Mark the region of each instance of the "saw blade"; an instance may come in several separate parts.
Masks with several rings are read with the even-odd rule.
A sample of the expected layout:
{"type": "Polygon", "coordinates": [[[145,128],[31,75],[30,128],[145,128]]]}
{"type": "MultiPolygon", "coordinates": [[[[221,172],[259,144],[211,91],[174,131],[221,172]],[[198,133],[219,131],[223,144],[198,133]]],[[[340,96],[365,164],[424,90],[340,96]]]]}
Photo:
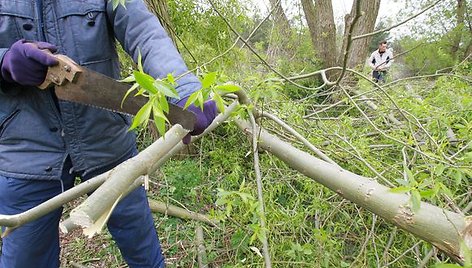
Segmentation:
{"type": "MultiPolygon", "coordinates": [[[[59,99],[87,105],[93,107],[134,116],[147,102],[148,98],[141,96],[129,96],[123,101],[125,95],[132,85],[126,83],[122,83],[95,71],[79,66],[80,70],[76,75],[73,82],[68,82],[55,86],[55,93],[59,99]]],[[[169,112],[166,116],[171,124],[179,124],[184,128],[188,130],[193,130],[195,120],[195,116],[191,111],[185,110],[181,107],[169,102],[169,112]]]]}

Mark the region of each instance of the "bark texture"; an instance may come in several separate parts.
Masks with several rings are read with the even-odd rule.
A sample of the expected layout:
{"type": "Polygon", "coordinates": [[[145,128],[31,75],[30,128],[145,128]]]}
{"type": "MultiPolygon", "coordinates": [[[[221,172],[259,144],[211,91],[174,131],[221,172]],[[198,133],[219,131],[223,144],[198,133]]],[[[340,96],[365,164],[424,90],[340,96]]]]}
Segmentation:
{"type": "Polygon", "coordinates": [[[302,0],[301,2],[311,37],[313,46],[319,59],[322,61],[322,68],[328,68],[336,65],[336,57],[337,53],[336,46],[336,29],[334,20],[333,9],[331,0],[318,0],[315,4],[313,0],[302,0]]]}
{"type": "MultiPolygon", "coordinates": [[[[464,240],[471,249],[472,247],[472,219],[451,211],[437,207],[422,201],[420,211],[413,212],[409,206],[409,196],[405,194],[392,193],[389,188],[380,184],[374,180],[355,174],[319,159],[284,142],[263,129],[257,132],[260,148],[270,152],[283,161],[289,166],[310,178],[334,191],[346,199],[370,211],[397,226],[432,244],[456,260],[463,261],[463,256],[460,249],[460,242],[464,240]]],[[[247,134],[252,136],[252,129],[249,123],[241,120],[236,120],[237,125],[247,134]]]]}
{"type": "MultiPolygon", "coordinates": [[[[355,27],[352,30],[352,36],[356,36],[369,33],[374,31],[376,20],[378,16],[380,4],[380,0],[354,0],[352,7],[351,12],[345,16],[345,26],[342,50],[343,52],[347,46],[349,39],[348,33],[349,33],[351,27],[355,27]],[[361,16],[355,25],[352,25],[352,21],[356,16],[356,6],[358,1],[360,1],[360,8],[361,16]]],[[[369,52],[367,49],[373,36],[369,36],[361,39],[353,40],[351,46],[347,63],[347,67],[353,69],[359,67],[363,67],[366,61],[367,56],[369,52]]],[[[340,56],[338,64],[342,65],[342,54],[340,56]]]]}
{"type": "Polygon", "coordinates": [[[91,236],[96,232],[101,231],[102,225],[106,222],[107,218],[120,198],[124,196],[129,187],[139,176],[149,174],[155,171],[156,164],[159,160],[167,155],[182,139],[189,131],[179,125],[175,125],[168,130],[164,136],[136,156],[124,162],[109,172],[109,178],[79,206],[70,212],[70,218],[76,224],[88,228],[87,233],[91,236]]]}
{"type": "Polygon", "coordinates": [[[466,9],[466,4],[464,0],[457,0],[456,11],[456,24],[453,35],[453,40],[451,51],[451,53],[456,60],[457,58],[457,52],[459,51],[462,38],[462,34],[464,26],[465,13],[466,9]]]}

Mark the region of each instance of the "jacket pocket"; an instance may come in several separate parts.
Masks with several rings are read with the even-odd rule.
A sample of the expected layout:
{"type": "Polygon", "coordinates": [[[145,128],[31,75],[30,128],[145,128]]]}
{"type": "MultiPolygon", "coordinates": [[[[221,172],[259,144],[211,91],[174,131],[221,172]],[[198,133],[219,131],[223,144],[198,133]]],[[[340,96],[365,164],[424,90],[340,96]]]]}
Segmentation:
{"type": "Polygon", "coordinates": [[[15,118],[20,111],[19,109],[16,109],[11,112],[12,113],[6,114],[0,114],[0,139],[1,139],[3,135],[5,130],[13,119],[15,118]]]}
{"type": "Polygon", "coordinates": [[[81,65],[109,60],[114,50],[114,41],[113,32],[108,23],[106,11],[106,6],[107,0],[76,0],[74,1],[57,1],[56,9],[58,25],[63,39],[65,52],[81,65]]]}
{"type": "Polygon", "coordinates": [[[30,34],[35,35],[36,30],[34,22],[34,11],[33,6],[30,1],[26,0],[0,0],[0,47],[4,48],[8,48],[16,41],[22,38],[30,37],[30,34]]]}

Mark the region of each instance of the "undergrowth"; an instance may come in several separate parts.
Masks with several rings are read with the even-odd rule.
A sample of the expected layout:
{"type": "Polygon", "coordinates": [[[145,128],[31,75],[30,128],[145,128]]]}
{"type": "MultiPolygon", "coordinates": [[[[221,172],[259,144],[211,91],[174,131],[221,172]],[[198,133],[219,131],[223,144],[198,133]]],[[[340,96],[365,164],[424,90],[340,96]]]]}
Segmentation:
{"type": "MultiPolygon", "coordinates": [[[[258,99],[258,106],[277,115],[287,122],[345,169],[366,177],[376,177],[376,171],[395,187],[401,186],[404,176],[405,161],[417,184],[414,188],[422,193],[422,199],[446,209],[462,208],[470,201],[471,195],[469,184],[471,177],[472,152],[469,148],[454,156],[453,163],[445,161],[445,157],[450,157],[472,140],[472,100],[469,83],[455,76],[445,76],[435,80],[415,80],[386,87],[385,91],[396,103],[391,102],[384,93],[369,84],[359,83],[362,91],[373,91],[366,96],[378,105],[378,111],[370,110],[358,100],[360,107],[374,124],[386,134],[406,143],[401,144],[390,139],[373,128],[347,98],[339,105],[309,118],[302,118],[325,104],[330,105],[329,98],[322,104],[311,99],[293,100],[276,87],[265,93],[255,89],[250,93],[258,99]],[[403,126],[396,126],[386,118],[390,113],[403,122],[410,122],[403,126]],[[446,189],[433,194],[429,191],[440,183],[446,189]],[[451,143],[446,134],[450,127],[457,139],[451,143]],[[405,144],[420,149],[423,155],[406,148],[405,144]],[[430,160],[427,156],[440,159],[446,163],[430,160]],[[401,110],[408,119],[402,118],[401,110]],[[417,126],[419,121],[424,129],[417,126]]],[[[265,213],[271,257],[275,267],[414,267],[432,249],[431,245],[402,230],[339,196],[325,187],[287,167],[283,162],[263,150],[260,154],[264,188],[265,213]]],[[[187,149],[179,157],[167,162],[151,180],[150,197],[212,216],[221,222],[219,227],[204,226],[205,244],[209,261],[213,267],[262,267],[259,219],[256,186],[249,141],[235,125],[229,121],[187,149]]],[[[195,222],[155,214],[156,225],[169,267],[196,267],[195,222]]],[[[300,149],[304,147],[274,123],[264,120],[260,124],[300,149]]],[[[88,255],[87,249],[80,240],[66,245],[66,250],[88,255]]],[[[141,147],[150,142],[149,130],[143,130],[140,135],[141,147]]],[[[429,265],[449,261],[447,256],[440,254],[429,261],[429,265]]],[[[118,252],[110,242],[108,252],[112,254],[118,252]]],[[[119,267],[110,262],[106,262],[107,267],[119,267]]],[[[98,250],[95,254],[108,254],[98,250]]],[[[250,89],[250,81],[245,87],[250,89]]]]}

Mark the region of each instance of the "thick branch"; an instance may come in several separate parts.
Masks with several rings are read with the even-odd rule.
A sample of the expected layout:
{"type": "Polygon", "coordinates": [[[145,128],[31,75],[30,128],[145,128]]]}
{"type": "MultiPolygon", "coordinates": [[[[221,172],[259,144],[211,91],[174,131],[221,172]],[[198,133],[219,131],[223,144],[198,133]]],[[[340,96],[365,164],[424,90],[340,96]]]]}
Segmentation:
{"type": "MultiPolygon", "coordinates": [[[[14,215],[0,215],[0,226],[10,227],[12,230],[24,224],[35,220],[45,215],[67,203],[77,198],[93,191],[103,184],[108,177],[110,172],[106,172],[76,186],[27,211],[14,215]]],[[[231,114],[236,109],[238,102],[233,102],[225,111],[225,112],[217,116],[211,125],[200,135],[196,137],[192,137],[192,141],[194,141],[205,135],[217,127],[223,122],[227,120],[231,114]]],[[[184,143],[180,143],[172,149],[169,153],[164,156],[152,166],[151,171],[154,171],[174,155],[185,147],[184,143]]]]}
{"type": "MultiPolygon", "coordinates": [[[[282,141],[262,129],[258,134],[259,140],[259,146],[278,157],[288,165],[327,187],[343,197],[372,212],[399,227],[434,245],[458,261],[464,260],[460,250],[460,243],[463,239],[471,249],[472,247],[472,220],[467,218],[462,215],[437,207],[425,202],[421,203],[420,211],[413,212],[408,204],[410,198],[407,194],[392,193],[388,187],[384,186],[369,178],[360,176],[316,158],[282,141]]],[[[253,135],[250,124],[246,121],[236,120],[237,125],[248,135],[253,135]]]]}
{"type": "Polygon", "coordinates": [[[149,204],[152,211],[183,219],[189,219],[202,222],[208,224],[212,226],[217,226],[218,222],[209,218],[209,217],[203,214],[198,213],[182,208],[169,204],[159,201],[149,199],[149,204]]]}
{"type": "MultiPolygon", "coordinates": [[[[80,205],[71,212],[70,217],[74,223],[84,227],[91,227],[100,220],[106,221],[106,215],[110,214],[117,202],[128,188],[139,176],[149,174],[154,164],[180,142],[185,135],[189,132],[179,125],[174,125],[164,136],[143,151],[138,155],[128,160],[114,169],[110,171],[108,180],[102,185],[80,205]]],[[[101,226],[96,230],[92,229],[90,235],[101,230],[101,226]]]]}
{"type": "Polygon", "coordinates": [[[202,229],[201,225],[197,225],[196,230],[196,239],[197,253],[198,267],[201,268],[208,268],[208,260],[204,243],[203,227],[202,229]]]}
{"type": "MultiPolygon", "coordinates": [[[[259,211],[260,223],[262,230],[262,236],[263,252],[265,264],[265,268],[271,268],[272,266],[270,255],[268,240],[267,234],[266,230],[265,213],[263,194],[262,176],[261,175],[259,160],[258,147],[258,139],[257,135],[253,135],[252,140],[254,160],[254,167],[256,179],[258,197],[259,207],[259,211]]],[[[250,112],[249,117],[252,128],[252,132],[254,133],[259,131],[253,114],[250,112]]]]}

